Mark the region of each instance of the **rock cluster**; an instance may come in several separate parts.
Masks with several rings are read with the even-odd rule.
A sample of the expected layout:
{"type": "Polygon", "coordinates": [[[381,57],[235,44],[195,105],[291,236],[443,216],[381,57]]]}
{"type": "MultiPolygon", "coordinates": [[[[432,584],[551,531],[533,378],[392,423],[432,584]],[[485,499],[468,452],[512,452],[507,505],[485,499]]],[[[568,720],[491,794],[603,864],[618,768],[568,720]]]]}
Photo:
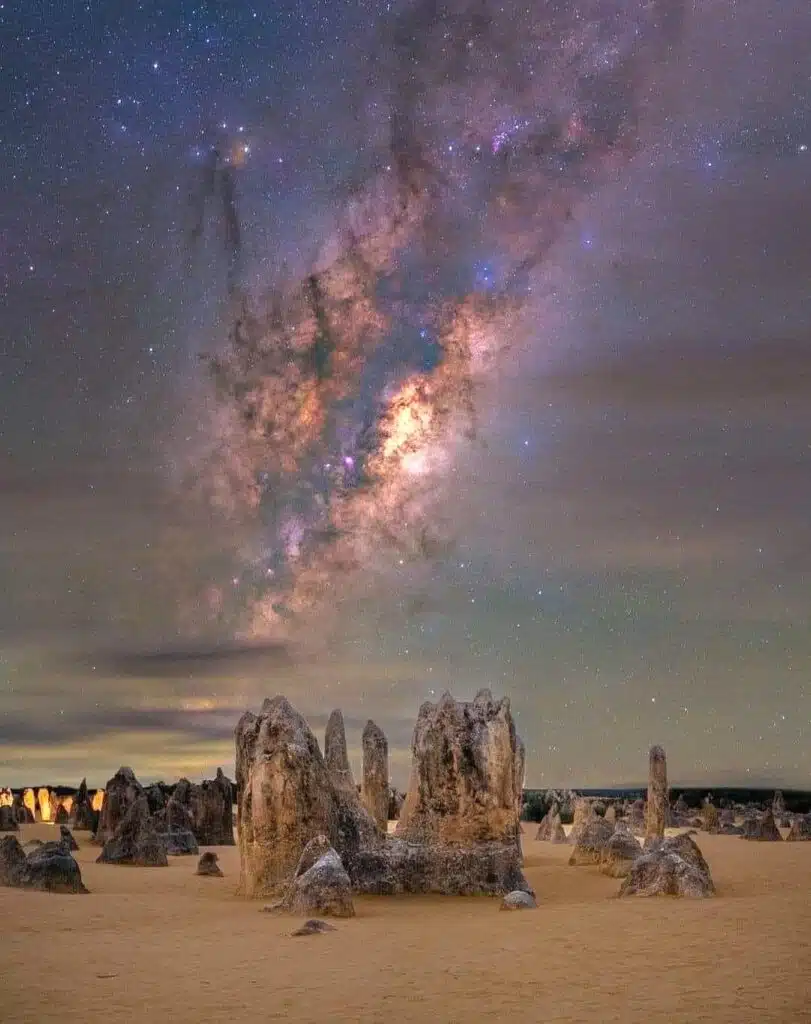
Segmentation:
{"type": "Polygon", "coordinates": [[[775,823],[772,810],[768,809],[762,816],[753,816],[744,820],[742,838],[751,841],[782,841],[782,837],[775,823]]]}
{"type": "Polygon", "coordinates": [[[82,881],[80,869],[67,844],[62,841],[41,843],[27,854],[14,836],[5,836],[0,842],[0,885],[11,887],[66,894],[79,894],[88,892],[82,881]]]}
{"type": "Polygon", "coordinates": [[[518,746],[508,700],[496,701],[484,690],[471,703],[458,702],[446,693],[438,703],[425,703],[420,709],[412,743],[412,770],[409,788],[394,837],[384,835],[353,791],[337,785],[304,718],[282,697],[266,700],[258,716],[247,711],[236,728],[237,824],[240,853],[240,887],[247,896],[260,896],[285,890],[296,871],[302,852],[311,839],[323,835],[342,863],[354,891],[367,893],[428,892],[461,894],[498,893],[529,889],[520,869],[517,778],[518,746]]]}
{"type": "Polygon", "coordinates": [[[126,812],[104,844],[102,851],[97,859],[97,863],[124,864],[148,867],[168,866],[166,846],[157,831],[150,813],[146,797],[142,791],[128,807],[126,812]]]}

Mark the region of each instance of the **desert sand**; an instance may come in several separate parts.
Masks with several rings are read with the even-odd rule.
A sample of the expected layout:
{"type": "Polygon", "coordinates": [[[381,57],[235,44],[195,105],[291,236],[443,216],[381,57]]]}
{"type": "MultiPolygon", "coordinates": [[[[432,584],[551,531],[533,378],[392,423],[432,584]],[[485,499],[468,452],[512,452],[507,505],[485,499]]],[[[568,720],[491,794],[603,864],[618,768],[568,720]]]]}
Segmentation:
{"type": "MultiPolygon", "coordinates": [[[[180,1024],[250,1021],[469,1022],[473,1021],[636,1022],[811,1022],[811,913],[811,843],[746,843],[736,837],[697,835],[719,892],[710,900],[615,899],[619,883],[590,868],[566,865],[572,848],[535,842],[530,823],[524,837],[526,875],[538,896],[539,910],[501,913],[498,899],[430,896],[355,897],[356,919],[334,921],[337,931],[309,937],[290,937],[301,921],[259,913],[262,904],[237,897],[238,849],[216,847],[225,879],[195,877],[196,857],[172,858],[168,868],[135,868],[94,864],[99,850],[80,832],[78,860],[91,895],[74,897],[0,888],[0,976],[3,980],[0,1019],[21,1022],[165,1021],[180,1024]]],[[[19,839],[54,838],[50,825],[23,826],[19,839]]]]}

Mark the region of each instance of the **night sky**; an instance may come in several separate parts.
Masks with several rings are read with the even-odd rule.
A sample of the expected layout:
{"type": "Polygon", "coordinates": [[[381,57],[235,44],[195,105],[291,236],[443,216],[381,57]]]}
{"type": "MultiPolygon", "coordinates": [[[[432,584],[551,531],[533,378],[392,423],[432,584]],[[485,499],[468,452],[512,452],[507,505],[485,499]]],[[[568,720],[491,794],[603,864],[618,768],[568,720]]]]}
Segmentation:
{"type": "Polygon", "coordinates": [[[3,201],[0,213],[0,784],[104,782],[123,762],[145,780],[233,770],[233,728],[241,712],[282,691],[321,734],[331,708],[342,707],[354,756],[368,716],[388,733],[395,781],[405,785],[411,729],[420,703],[447,690],[464,699],[484,685],[509,696],[527,751],[527,785],[611,786],[643,779],[651,742],[666,746],[671,781],[684,784],[811,785],[811,20],[805,0],[638,0],[410,3],[47,3],[2,3],[3,201]]]}

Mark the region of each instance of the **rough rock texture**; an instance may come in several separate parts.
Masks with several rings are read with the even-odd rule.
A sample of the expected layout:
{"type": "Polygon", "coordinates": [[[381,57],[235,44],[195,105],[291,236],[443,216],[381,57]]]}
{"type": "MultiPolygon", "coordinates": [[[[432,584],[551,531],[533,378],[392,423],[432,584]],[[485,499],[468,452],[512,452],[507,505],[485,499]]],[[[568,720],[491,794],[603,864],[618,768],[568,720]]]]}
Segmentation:
{"type": "Polygon", "coordinates": [[[602,847],[600,859],[600,870],[603,874],[616,878],[626,878],[636,860],[643,855],[642,847],[629,829],[619,827],[602,847]]]}
{"type": "Polygon", "coordinates": [[[199,854],[199,846],[192,830],[171,828],[164,831],[156,828],[157,834],[165,849],[168,856],[186,856],[199,854]]]}
{"type": "Polygon", "coordinates": [[[554,819],[560,820],[560,809],[558,804],[555,800],[551,805],[546,813],[540,821],[535,837],[537,841],[550,841],[551,837],[554,819]]]}
{"type": "Polygon", "coordinates": [[[167,801],[163,789],[157,782],[145,788],[144,793],[147,799],[150,812],[153,816],[159,813],[165,808],[167,801]]]}
{"type": "Polygon", "coordinates": [[[761,818],[750,817],[744,821],[743,839],[754,841],[782,841],[782,837],[775,823],[772,811],[768,809],[761,818]]]}
{"type": "Polygon", "coordinates": [[[389,774],[388,744],[385,734],[373,721],[368,720],[362,735],[362,788],[361,797],[364,807],[382,832],[386,833],[388,828],[389,774]]]}
{"type": "Polygon", "coordinates": [[[62,840],[58,842],[47,842],[28,854],[21,883],[22,887],[42,891],[70,894],[82,894],[88,891],[83,884],[80,867],[72,856],[70,847],[62,840]]]}
{"type": "Polygon", "coordinates": [[[393,821],[399,820],[405,798],[405,793],[399,792],[393,785],[390,789],[389,801],[388,820],[393,821]]]}
{"type": "Polygon", "coordinates": [[[96,863],[125,864],[149,867],[154,866],[168,866],[166,847],[158,834],[149,812],[148,803],[144,794],[140,793],[131,805],[113,833],[107,840],[98,858],[96,863]]]}
{"type": "Polygon", "coordinates": [[[696,898],[713,896],[715,891],[708,866],[700,850],[690,836],[684,834],[660,840],[650,839],[650,846],[634,862],[620,889],[619,896],[652,896],[661,895],[695,897],[696,898]]]}
{"type": "Polygon", "coordinates": [[[142,796],[148,809],[143,790],[132,769],[128,767],[121,767],[109,781],[103,795],[103,800],[99,816],[98,826],[92,842],[104,846],[108,839],[114,834],[132,806],[142,796]]]}
{"type": "Polygon", "coordinates": [[[811,841],[811,815],[805,816],[800,815],[793,818],[788,833],[786,837],[786,841],[811,841]]]}
{"type": "Polygon", "coordinates": [[[219,767],[214,780],[205,780],[199,785],[191,786],[188,799],[193,821],[193,831],[199,843],[205,846],[235,846],[234,831],[232,787],[231,780],[226,777],[219,767]]]}
{"type": "Polygon", "coordinates": [[[19,830],[19,826],[13,806],[3,805],[0,808],[0,832],[15,832],[19,830]]]}
{"type": "Polygon", "coordinates": [[[326,727],[324,745],[324,759],[333,782],[338,788],[347,788],[355,790],[355,784],[348,756],[344,722],[342,712],[338,709],[334,709],[330,714],[326,727]]]}
{"type": "Polygon", "coordinates": [[[500,909],[509,911],[525,909],[537,909],[537,903],[535,897],[530,893],[519,890],[507,894],[502,901],[500,909]]]}
{"type": "Polygon", "coordinates": [[[604,820],[612,825],[616,824],[617,818],[616,808],[614,804],[610,804],[605,808],[604,820]]]}
{"type": "Polygon", "coordinates": [[[196,874],[201,876],[216,877],[223,877],[223,873],[218,864],[218,855],[213,852],[205,852],[199,859],[197,867],[196,874]]]}
{"type": "Polygon", "coordinates": [[[707,802],[702,806],[701,815],[701,821],[703,829],[710,834],[717,834],[720,829],[720,819],[718,810],[711,802],[707,802]]]}
{"type": "Polygon", "coordinates": [[[11,887],[19,885],[25,869],[26,855],[16,836],[6,835],[0,838],[0,886],[11,887]]]}
{"type": "Polygon", "coordinates": [[[575,845],[586,826],[595,816],[592,802],[586,798],[580,797],[576,797],[573,802],[573,817],[572,828],[569,834],[568,840],[571,844],[575,845]]]}
{"type": "Polygon", "coordinates": [[[67,848],[71,852],[78,851],[79,846],[67,825],[60,825],[60,840],[67,848]]]}
{"type": "Polygon", "coordinates": [[[19,824],[34,824],[35,818],[30,809],[25,805],[23,792],[14,796],[12,806],[15,819],[19,824]]]}
{"type": "Polygon", "coordinates": [[[162,809],[157,812],[152,812],[156,829],[160,832],[168,832],[172,831],[193,833],[194,827],[194,819],[189,805],[192,787],[190,782],[186,779],[180,779],[171,796],[162,809]]]}
{"type": "Polygon", "coordinates": [[[71,809],[70,823],[74,831],[95,831],[98,825],[98,815],[92,808],[88,792],[86,779],[82,779],[71,809]]]}
{"type": "Polygon", "coordinates": [[[601,862],[603,850],[614,832],[613,825],[596,815],[587,821],[581,829],[579,837],[568,862],[570,866],[591,865],[599,864],[601,862]]]}
{"type": "Polygon", "coordinates": [[[0,807],[6,806],[11,807],[14,802],[14,796],[11,789],[3,786],[0,790],[0,807]]]}
{"type": "Polygon", "coordinates": [[[787,809],[782,791],[776,790],[773,797],[772,806],[772,813],[775,819],[782,819],[786,814],[787,809]]]}
{"type": "Polygon", "coordinates": [[[39,817],[42,822],[52,822],[54,810],[51,793],[47,788],[43,787],[37,791],[37,806],[39,813],[39,817]]]}
{"type": "Polygon", "coordinates": [[[30,814],[32,822],[37,820],[37,799],[33,789],[28,788],[23,791],[22,798],[24,804],[30,814]]]}
{"type": "Polygon", "coordinates": [[[683,796],[681,793],[671,808],[671,818],[674,826],[679,827],[687,823],[692,818],[692,813],[683,796]]]}
{"type": "Polygon", "coordinates": [[[645,838],[660,838],[664,837],[668,808],[668,788],[665,750],[660,746],[654,746],[650,748],[649,761],[649,780],[647,798],[646,819],[645,838]]]}
{"type": "Polygon", "coordinates": [[[481,693],[473,703],[458,703],[446,694],[438,704],[423,704],[414,734],[412,779],[396,837],[383,836],[355,794],[335,787],[318,745],[304,718],[282,697],[266,700],[259,715],[245,713],[236,728],[236,753],[241,891],[250,896],[262,896],[283,888],[292,877],[304,847],[314,836],[325,835],[341,860],[355,891],[369,893],[431,892],[453,894],[500,894],[528,887],[520,868],[520,853],[516,842],[517,822],[514,728],[507,701],[496,702],[481,693]]]}
{"type": "Polygon", "coordinates": [[[334,917],[351,917],[355,915],[352,899],[352,888],[350,879],[337,853],[331,846],[328,837],[321,835],[312,839],[304,849],[293,880],[279,903],[263,908],[271,912],[282,912],[302,914],[313,913],[334,917]]]}
{"type": "Polygon", "coordinates": [[[334,926],[318,919],[308,919],[302,926],[290,934],[294,937],[305,936],[319,934],[337,930],[334,926]]]}

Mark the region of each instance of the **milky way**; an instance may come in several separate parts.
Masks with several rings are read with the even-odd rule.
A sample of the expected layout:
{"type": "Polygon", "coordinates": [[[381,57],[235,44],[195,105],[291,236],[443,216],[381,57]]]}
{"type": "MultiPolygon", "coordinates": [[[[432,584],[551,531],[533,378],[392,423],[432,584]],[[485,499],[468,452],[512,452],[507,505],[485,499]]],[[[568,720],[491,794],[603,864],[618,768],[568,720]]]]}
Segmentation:
{"type": "Polygon", "coordinates": [[[235,612],[242,636],[265,637],[289,633],[311,609],[322,609],[360,575],[382,570],[391,559],[428,559],[454,540],[450,504],[455,456],[461,445],[476,443],[476,394],[523,328],[533,301],[532,282],[582,199],[623,166],[636,149],[638,121],[651,72],[679,40],[682,0],[597,0],[536,5],[425,0],[398,12],[369,56],[367,84],[356,105],[372,139],[386,138],[372,154],[370,173],[344,190],[332,232],[302,279],[270,280],[259,294],[234,275],[240,235],[232,183],[219,151],[212,151],[199,201],[212,197],[222,205],[233,319],[227,345],[207,359],[217,397],[207,430],[208,446],[193,469],[193,486],[233,527],[239,568],[228,586],[217,580],[204,597],[212,619],[235,612]]]}

